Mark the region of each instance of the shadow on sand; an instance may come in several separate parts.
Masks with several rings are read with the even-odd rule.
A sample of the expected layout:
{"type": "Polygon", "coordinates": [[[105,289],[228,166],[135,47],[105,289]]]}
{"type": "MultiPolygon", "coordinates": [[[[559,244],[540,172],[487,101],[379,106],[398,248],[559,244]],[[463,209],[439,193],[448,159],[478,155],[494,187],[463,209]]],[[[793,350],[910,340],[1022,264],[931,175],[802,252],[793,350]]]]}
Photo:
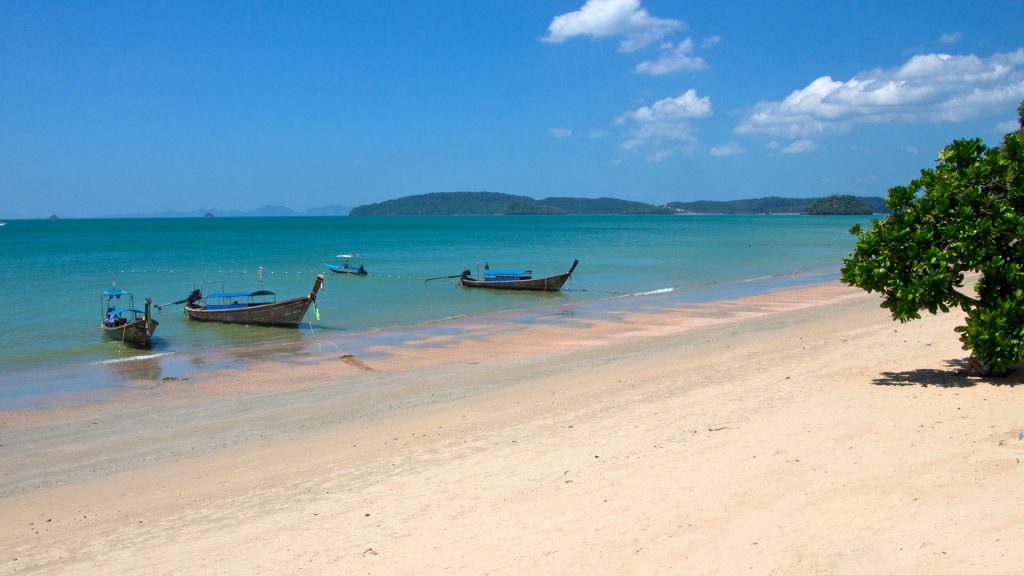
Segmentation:
{"type": "Polygon", "coordinates": [[[967,388],[975,386],[982,382],[995,386],[1015,386],[1024,383],[1024,374],[1015,365],[1004,375],[995,376],[991,375],[981,376],[975,374],[963,375],[968,366],[968,358],[945,361],[947,369],[943,370],[933,369],[919,369],[901,372],[886,372],[879,378],[874,379],[872,384],[888,386],[934,386],[948,388],[967,388]]]}

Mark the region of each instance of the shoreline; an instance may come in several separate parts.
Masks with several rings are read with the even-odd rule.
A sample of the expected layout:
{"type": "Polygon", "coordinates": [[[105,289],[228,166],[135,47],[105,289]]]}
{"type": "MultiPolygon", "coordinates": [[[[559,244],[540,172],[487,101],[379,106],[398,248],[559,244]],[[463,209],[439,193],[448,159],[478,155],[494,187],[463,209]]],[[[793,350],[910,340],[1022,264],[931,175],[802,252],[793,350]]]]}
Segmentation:
{"type": "Polygon", "coordinates": [[[72,362],[56,366],[28,366],[0,373],[0,412],[30,412],[67,405],[101,402],[126,390],[159,386],[161,382],[182,381],[203,377],[204,373],[225,369],[244,369],[256,362],[296,354],[307,356],[330,349],[363,358],[370,348],[387,348],[391,343],[427,339],[438,335],[466,332],[466,326],[505,322],[530,324],[561,321],[568,317],[616,317],[638,308],[658,307],[670,311],[682,307],[763,295],[782,290],[835,283],[835,271],[820,269],[725,282],[714,282],[682,288],[665,288],[635,293],[610,294],[593,299],[554,301],[538,307],[502,309],[436,319],[412,325],[389,325],[352,331],[325,328],[306,323],[297,330],[255,327],[256,333],[249,342],[192,350],[175,350],[163,342],[150,349],[125,348],[114,357],[72,362]],[[31,387],[21,386],[26,379],[36,383],[31,387]]]}
{"type": "Polygon", "coordinates": [[[362,365],[316,357],[286,367],[270,360],[130,393],[96,407],[5,415],[0,427],[0,512],[6,520],[0,530],[0,573],[220,573],[357,571],[375,573],[733,573],[740,569],[763,573],[1014,573],[1024,562],[1016,543],[1024,536],[1024,444],[1015,438],[1024,404],[1018,397],[1020,375],[992,381],[951,375],[965,356],[952,330],[957,318],[949,314],[902,325],[891,321],[874,296],[834,283],[730,300],[684,305],[673,311],[642,306],[621,315],[510,325],[467,321],[466,333],[436,334],[420,342],[382,343],[362,365]]]}

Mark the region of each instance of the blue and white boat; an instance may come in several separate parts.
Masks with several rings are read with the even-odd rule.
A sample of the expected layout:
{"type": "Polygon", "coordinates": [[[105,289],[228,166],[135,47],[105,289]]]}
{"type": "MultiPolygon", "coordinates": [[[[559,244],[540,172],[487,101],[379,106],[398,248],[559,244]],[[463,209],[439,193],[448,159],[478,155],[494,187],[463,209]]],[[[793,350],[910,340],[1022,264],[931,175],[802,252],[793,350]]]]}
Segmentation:
{"type": "Polygon", "coordinates": [[[359,255],[355,253],[350,254],[340,254],[335,256],[341,260],[340,264],[329,264],[325,263],[324,266],[334,273],[342,274],[361,275],[369,275],[362,264],[354,266],[349,263],[349,260],[359,255]]]}
{"type": "Polygon", "coordinates": [[[473,278],[469,269],[464,270],[459,280],[459,286],[470,288],[488,288],[493,289],[555,292],[559,291],[575,270],[579,262],[575,259],[568,271],[564,273],[541,278],[533,278],[531,270],[510,269],[504,270],[491,269],[488,262],[478,263],[478,278],[473,278]]]}

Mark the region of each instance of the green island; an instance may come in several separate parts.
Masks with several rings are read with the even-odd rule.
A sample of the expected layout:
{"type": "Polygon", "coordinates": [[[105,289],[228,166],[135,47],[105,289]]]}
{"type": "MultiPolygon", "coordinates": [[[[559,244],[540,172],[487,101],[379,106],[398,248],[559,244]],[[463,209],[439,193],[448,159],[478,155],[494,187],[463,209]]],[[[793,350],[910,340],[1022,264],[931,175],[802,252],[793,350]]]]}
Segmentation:
{"type": "Polygon", "coordinates": [[[668,214],[673,212],[668,208],[640,202],[609,198],[584,198],[552,197],[539,200],[526,196],[492,192],[435,192],[427,194],[408,196],[373,204],[358,206],[349,213],[353,216],[436,215],[552,215],[575,214],[668,214]]]}
{"type": "Polygon", "coordinates": [[[495,192],[435,192],[426,194],[407,196],[378,203],[357,206],[351,210],[350,216],[455,215],[554,215],[577,214],[666,214],[693,213],[728,214],[754,214],[789,213],[813,215],[869,215],[875,213],[888,213],[883,197],[857,197],[849,195],[836,195],[819,198],[795,198],[767,197],[756,199],[725,201],[674,202],[661,206],[640,202],[613,198],[551,197],[541,199],[495,192]]]}

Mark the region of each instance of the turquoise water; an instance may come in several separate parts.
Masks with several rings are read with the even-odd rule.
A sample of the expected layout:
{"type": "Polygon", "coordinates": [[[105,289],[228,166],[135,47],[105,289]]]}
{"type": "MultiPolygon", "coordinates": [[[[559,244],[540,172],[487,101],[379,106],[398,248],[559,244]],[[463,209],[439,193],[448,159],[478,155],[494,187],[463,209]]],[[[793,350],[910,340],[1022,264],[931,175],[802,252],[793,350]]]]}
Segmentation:
{"type": "Polygon", "coordinates": [[[334,217],[11,221],[0,229],[0,296],[8,305],[0,325],[0,376],[25,375],[136,355],[295,342],[314,335],[356,335],[379,328],[419,325],[448,318],[506,310],[529,310],[582,301],[669,290],[681,297],[731,297],[746,291],[767,289],[803,275],[823,274],[833,280],[855,240],[847,230],[864,217],[739,216],[590,216],[334,217]],[[160,304],[183,298],[203,281],[222,281],[229,292],[258,289],[258,268],[263,267],[264,287],[283,299],[307,294],[317,273],[326,272],[325,290],[318,299],[319,321],[310,312],[301,330],[191,323],[183,317],[180,306],[167,307],[156,317],[160,322],[152,352],[127,349],[100,336],[100,294],[116,278],[117,287],[133,292],[140,307],[144,296],[160,304]],[[564,272],[576,257],[581,263],[562,294],[509,293],[456,288],[453,278],[424,282],[426,278],[453,275],[486,259],[494,268],[530,268],[537,277],[564,272]],[[357,252],[371,276],[333,275],[322,266],[344,252],[357,252]]]}

